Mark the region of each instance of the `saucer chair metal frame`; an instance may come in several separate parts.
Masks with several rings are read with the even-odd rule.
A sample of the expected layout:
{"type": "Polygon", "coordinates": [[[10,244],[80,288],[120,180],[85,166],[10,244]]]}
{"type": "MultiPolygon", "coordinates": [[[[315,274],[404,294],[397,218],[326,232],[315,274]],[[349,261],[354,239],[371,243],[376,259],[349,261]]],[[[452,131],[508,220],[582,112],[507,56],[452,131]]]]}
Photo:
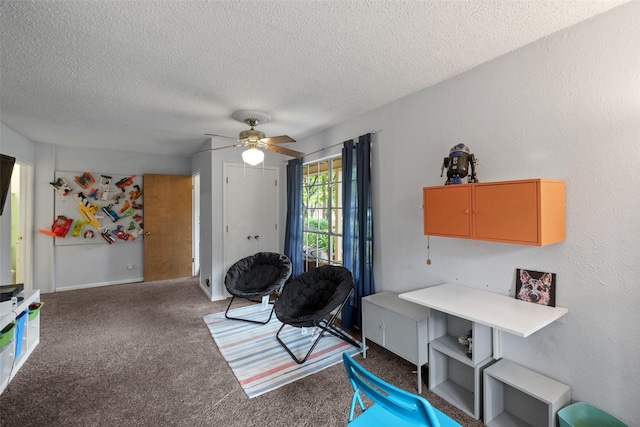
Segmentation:
{"type": "Polygon", "coordinates": [[[283,287],[280,297],[274,304],[276,317],[283,323],[276,334],[277,340],[297,364],[305,363],[325,333],[329,333],[358,348],[362,346],[333,325],[335,321],[353,292],[353,278],[350,271],[344,267],[327,265],[309,271],[298,276],[283,287]],[[298,328],[318,327],[321,331],[304,357],[300,358],[296,356],[280,337],[280,334],[286,325],[298,328]],[[323,306],[310,312],[308,307],[297,307],[301,314],[289,314],[285,303],[300,300],[299,295],[306,295],[307,301],[310,296],[317,296],[318,292],[313,292],[313,287],[318,287],[317,291],[326,295],[326,289],[319,288],[324,284],[330,283],[336,287],[328,301],[324,302],[323,306]],[[325,318],[331,313],[329,320],[325,318]]]}
{"type": "Polygon", "coordinates": [[[275,307],[274,303],[270,302],[273,306],[266,321],[259,321],[251,319],[230,316],[229,311],[236,297],[252,300],[270,295],[274,293],[278,294],[286,281],[291,276],[292,268],[290,260],[285,255],[271,252],[260,252],[237,261],[229,269],[225,277],[225,287],[232,297],[225,312],[225,318],[233,320],[239,320],[252,323],[265,324],[271,320],[275,307]]]}

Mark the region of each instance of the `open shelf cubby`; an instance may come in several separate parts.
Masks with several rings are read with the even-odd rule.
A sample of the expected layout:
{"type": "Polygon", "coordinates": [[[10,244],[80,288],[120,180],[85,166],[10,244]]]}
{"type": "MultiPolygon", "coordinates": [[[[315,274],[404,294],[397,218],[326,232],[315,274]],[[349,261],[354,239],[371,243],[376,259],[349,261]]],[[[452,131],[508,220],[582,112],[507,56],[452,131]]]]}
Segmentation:
{"type": "Polygon", "coordinates": [[[570,403],[570,387],[506,359],[502,359],[484,370],[484,423],[490,427],[554,427],[558,410],[570,403]]]}

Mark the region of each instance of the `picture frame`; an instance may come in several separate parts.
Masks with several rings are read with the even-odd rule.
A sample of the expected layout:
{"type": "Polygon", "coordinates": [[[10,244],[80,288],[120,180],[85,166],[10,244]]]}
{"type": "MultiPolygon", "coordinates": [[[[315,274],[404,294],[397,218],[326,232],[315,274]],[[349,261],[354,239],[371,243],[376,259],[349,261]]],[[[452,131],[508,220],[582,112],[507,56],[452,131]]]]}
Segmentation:
{"type": "Polygon", "coordinates": [[[523,301],[552,307],[556,307],[556,274],[549,272],[542,272],[518,268],[516,271],[516,287],[515,298],[523,301]]]}

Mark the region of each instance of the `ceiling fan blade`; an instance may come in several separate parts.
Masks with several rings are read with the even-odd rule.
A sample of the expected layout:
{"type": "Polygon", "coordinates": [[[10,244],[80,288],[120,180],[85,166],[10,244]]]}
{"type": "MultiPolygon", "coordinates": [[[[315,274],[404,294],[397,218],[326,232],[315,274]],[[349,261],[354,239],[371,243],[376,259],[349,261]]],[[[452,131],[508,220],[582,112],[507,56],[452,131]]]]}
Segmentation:
{"type": "Polygon", "coordinates": [[[207,136],[222,138],[228,139],[236,141],[238,141],[238,139],[233,137],[223,136],[224,135],[210,134],[204,134],[207,136]]]}
{"type": "Polygon", "coordinates": [[[244,145],[244,144],[239,143],[241,144],[236,144],[220,147],[213,148],[197,151],[196,154],[199,153],[209,152],[219,150],[229,148],[245,146],[244,145]]]}
{"type": "Polygon", "coordinates": [[[297,158],[302,158],[304,155],[304,153],[292,150],[278,146],[274,145],[268,145],[264,147],[266,150],[286,155],[297,158]]]}
{"type": "Polygon", "coordinates": [[[279,136],[262,138],[261,141],[262,142],[266,144],[277,144],[286,143],[297,142],[294,139],[286,135],[283,135],[279,136]]]}

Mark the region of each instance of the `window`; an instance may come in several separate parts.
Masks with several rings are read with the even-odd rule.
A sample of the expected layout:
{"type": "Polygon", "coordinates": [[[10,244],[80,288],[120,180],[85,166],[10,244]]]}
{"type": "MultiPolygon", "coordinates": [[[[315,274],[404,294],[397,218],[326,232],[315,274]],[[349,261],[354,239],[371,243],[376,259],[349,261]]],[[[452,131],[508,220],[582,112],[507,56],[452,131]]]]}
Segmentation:
{"type": "Polygon", "coordinates": [[[342,223],[342,157],[336,157],[303,165],[303,230],[304,272],[323,265],[342,265],[342,236],[343,232],[342,223]]]}

